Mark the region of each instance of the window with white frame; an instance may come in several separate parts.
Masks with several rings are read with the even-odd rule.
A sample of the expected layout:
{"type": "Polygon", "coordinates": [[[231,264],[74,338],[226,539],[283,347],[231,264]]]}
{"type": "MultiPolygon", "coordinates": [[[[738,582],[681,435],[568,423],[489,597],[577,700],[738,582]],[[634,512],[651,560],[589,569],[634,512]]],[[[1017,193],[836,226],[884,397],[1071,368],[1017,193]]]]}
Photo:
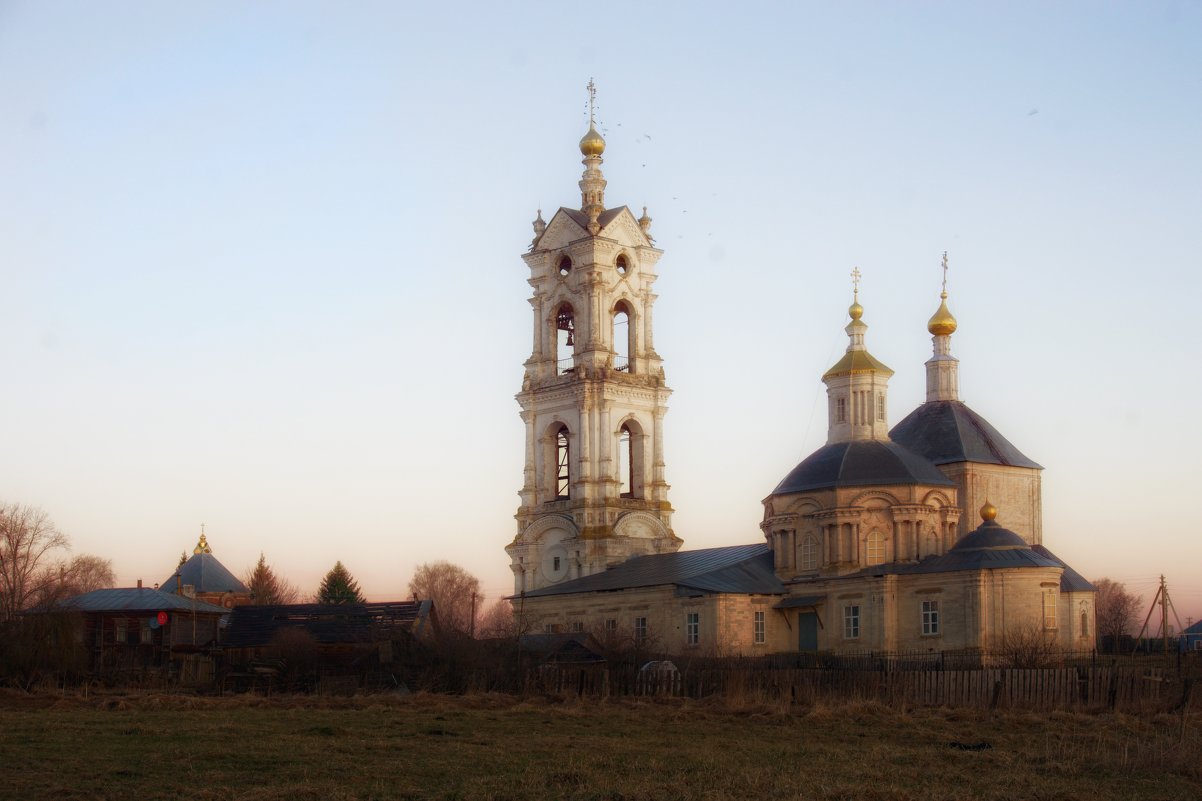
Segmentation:
{"type": "Polygon", "coordinates": [[[153,632],[149,620],[142,620],[140,628],[140,642],[143,644],[153,644],[153,632]]]}
{"type": "Polygon", "coordinates": [[[641,644],[647,641],[647,617],[636,617],[634,620],[634,639],[637,644],[641,644]]]}
{"type": "Polygon", "coordinates": [[[617,623],[616,619],[606,619],[604,625],[605,630],[607,634],[613,634],[617,629],[617,623]]]}
{"type": "Polygon", "coordinates": [[[921,614],[922,634],[925,636],[936,635],[940,634],[939,601],[934,600],[923,600],[921,604],[921,614]]]}
{"type": "Polygon", "coordinates": [[[766,641],[766,615],[764,611],[755,611],[753,618],[753,644],[764,644],[766,641]]]}
{"type": "Polygon", "coordinates": [[[583,622],[579,621],[576,621],[571,624],[571,631],[574,633],[582,633],[584,629],[583,622]]]}
{"type": "Polygon", "coordinates": [[[695,612],[686,613],[686,644],[691,646],[699,644],[699,613],[695,612]]]}
{"type": "Polygon", "coordinates": [[[1043,599],[1043,620],[1045,629],[1057,629],[1057,595],[1056,590],[1044,590],[1043,599]]]}
{"type": "Polygon", "coordinates": [[[818,568],[818,543],[817,538],[811,534],[805,536],[802,542],[801,551],[801,570],[813,570],[818,568]]]}
{"type": "Polygon", "coordinates": [[[858,604],[855,605],[845,605],[843,609],[844,635],[844,639],[857,639],[860,635],[860,608],[858,604]]]}
{"type": "Polygon", "coordinates": [[[846,422],[847,418],[846,403],[846,399],[841,397],[836,399],[836,422],[846,422]]]}
{"type": "Polygon", "coordinates": [[[867,565],[871,566],[881,564],[885,562],[885,539],[883,534],[878,530],[874,530],[869,535],[866,541],[865,556],[867,565]]]}

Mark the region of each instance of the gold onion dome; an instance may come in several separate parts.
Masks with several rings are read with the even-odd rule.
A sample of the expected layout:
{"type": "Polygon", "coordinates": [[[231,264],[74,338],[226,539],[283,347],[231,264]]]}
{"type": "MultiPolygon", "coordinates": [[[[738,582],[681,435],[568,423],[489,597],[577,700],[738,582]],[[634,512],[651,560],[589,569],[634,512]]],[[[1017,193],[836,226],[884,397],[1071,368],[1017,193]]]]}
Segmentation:
{"type": "Polygon", "coordinates": [[[605,142],[600,133],[596,130],[594,125],[590,122],[590,128],[580,141],[579,146],[581,153],[585,156],[600,156],[604,152],[605,146],[605,142]]]}
{"type": "Polygon", "coordinates": [[[995,520],[998,512],[997,508],[987,500],[980,510],[980,515],[983,521],[991,521],[995,520]]]}
{"type": "Polygon", "coordinates": [[[957,321],[951,313],[946,304],[947,292],[941,292],[941,303],[937,311],[930,319],[928,323],[928,330],[932,335],[939,336],[945,336],[954,333],[957,327],[957,321]]]}
{"type": "Polygon", "coordinates": [[[848,308],[848,313],[852,320],[860,320],[863,314],[863,307],[856,301],[848,308]]]}

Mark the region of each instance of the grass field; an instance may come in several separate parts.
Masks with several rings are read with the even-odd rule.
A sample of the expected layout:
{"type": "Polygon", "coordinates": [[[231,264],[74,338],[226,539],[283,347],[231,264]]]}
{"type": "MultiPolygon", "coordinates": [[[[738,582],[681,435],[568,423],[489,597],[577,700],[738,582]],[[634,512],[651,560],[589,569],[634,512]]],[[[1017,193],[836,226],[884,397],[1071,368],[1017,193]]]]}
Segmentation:
{"type": "Polygon", "coordinates": [[[7,799],[350,799],[843,799],[1190,799],[1202,799],[1202,716],[1029,715],[937,710],[897,710],[868,705],[787,709],[750,704],[736,707],[700,702],[566,702],[498,696],[307,698],[200,698],[160,695],[64,698],[0,694],[0,797],[7,799]]]}

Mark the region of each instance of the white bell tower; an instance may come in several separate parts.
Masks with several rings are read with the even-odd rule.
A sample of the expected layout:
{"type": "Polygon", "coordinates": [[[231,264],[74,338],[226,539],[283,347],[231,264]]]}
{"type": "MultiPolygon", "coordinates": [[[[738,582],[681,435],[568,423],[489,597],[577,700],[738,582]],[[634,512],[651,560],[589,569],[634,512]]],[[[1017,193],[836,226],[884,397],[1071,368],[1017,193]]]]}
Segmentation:
{"type": "Polygon", "coordinates": [[[590,126],[580,143],[584,167],[580,210],[560,208],[549,222],[534,220],[535,238],[523,258],[529,268],[533,317],[533,347],[517,399],[526,428],[525,465],[515,540],[507,546],[517,594],[596,573],[633,556],[676,551],[683,542],[672,533],[663,451],[663,421],[670,389],[665,385],[662,361],[652,345],[652,314],[655,265],[663,252],[653,246],[647,213],[637,220],[626,206],[606,209],[601,165],[605,144],[593,121],[594,86],[590,81],[590,126]]]}

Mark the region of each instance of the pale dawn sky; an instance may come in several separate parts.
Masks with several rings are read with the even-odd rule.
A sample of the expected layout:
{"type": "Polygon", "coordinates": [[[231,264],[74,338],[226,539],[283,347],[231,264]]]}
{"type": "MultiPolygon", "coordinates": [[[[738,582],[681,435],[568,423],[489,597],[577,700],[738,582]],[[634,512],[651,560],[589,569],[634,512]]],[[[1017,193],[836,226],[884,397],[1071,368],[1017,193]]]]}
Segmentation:
{"type": "Polygon", "coordinates": [[[596,79],[609,205],[648,206],[661,258],[654,333],[672,395],[664,448],[676,530],[688,549],[760,541],[761,501],[795,464],[826,440],[823,373],[842,353],[852,266],[860,267],[868,349],[891,368],[890,423],[920,404],[945,249],[963,399],[1043,467],[1044,544],[1088,577],[1113,576],[1149,600],[1163,572],[1182,620],[1202,618],[1202,540],[1192,505],[1199,482],[1202,341],[1190,303],[1202,296],[1202,2],[1052,3],[610,3],[0,2],[0,359],[6,368],[0,415],[0,500],[41,506],[82,552],[112,559],[121,585],[164,580],[205,523],[215,556],[240,575],[260,554],[306,592],[340,559],[374,600],[400,598],[417,563],[448,558],[478,575],[490,599],[513,590],[507,555],[522,478],[523,427],[515,400],[531,341],[525,252],[536,210],[578,205],[587,81],[596,79]]]}

